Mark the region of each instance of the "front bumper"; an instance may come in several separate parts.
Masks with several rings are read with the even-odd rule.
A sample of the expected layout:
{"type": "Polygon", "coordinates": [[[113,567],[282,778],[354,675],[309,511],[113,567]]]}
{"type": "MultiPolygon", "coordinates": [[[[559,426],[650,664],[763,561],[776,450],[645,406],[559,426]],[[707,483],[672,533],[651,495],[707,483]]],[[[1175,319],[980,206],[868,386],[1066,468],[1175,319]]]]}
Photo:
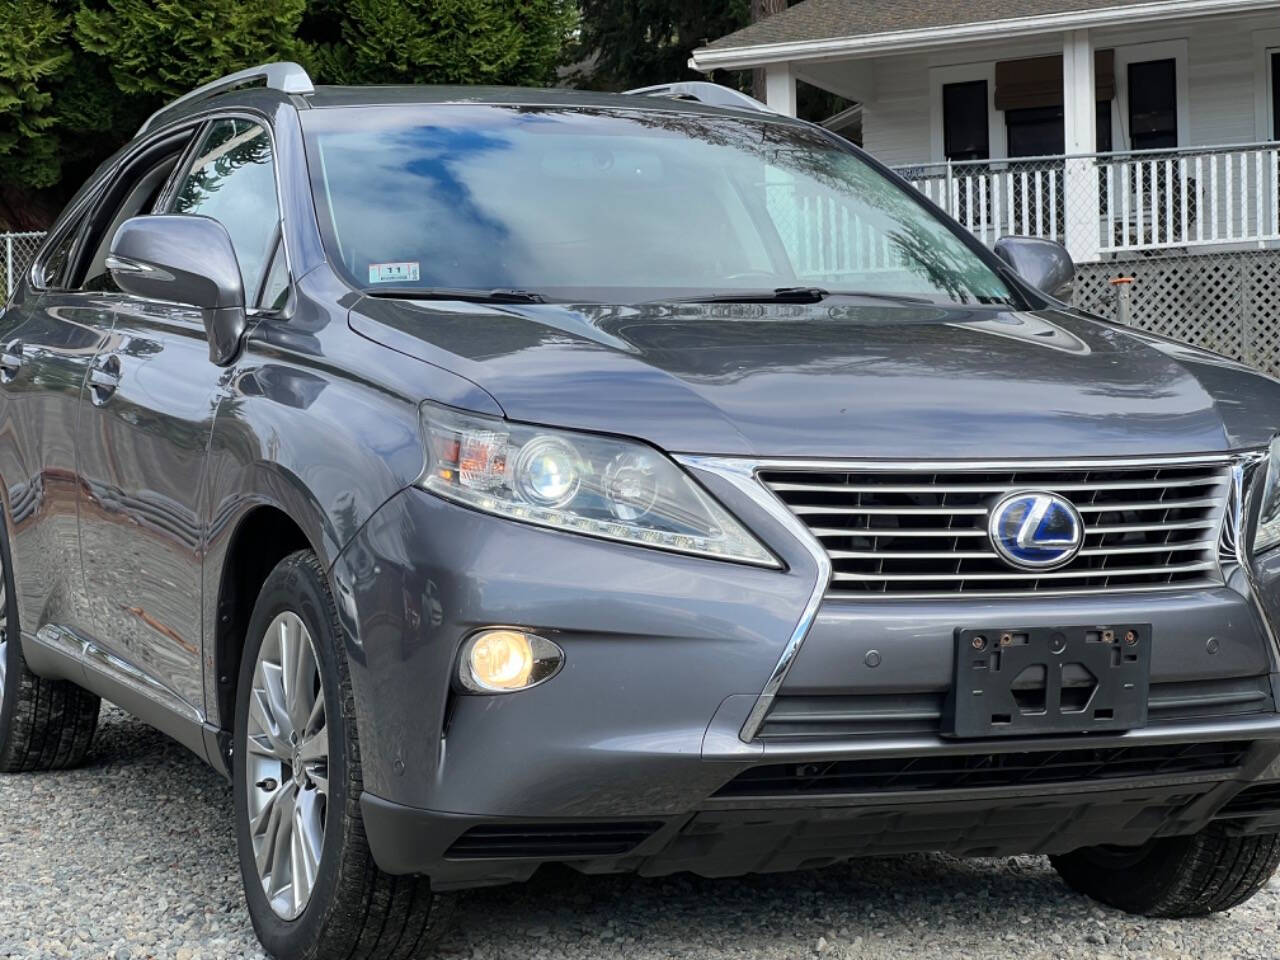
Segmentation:
{"type": "MultiPolygon", "coordinates": [[[[699,477],[786,562],[779,572],[601,542],[488,517],[411,488],[384,505],[339,557],[332,574],[344,623],[360,733],[366,827],[377,862],[391,873],[427,873],[440,887],[520,880],[546,860],[568,860],[587,870],[694,871],[712,875],[811,866],[855,855],[927,850],[974,854],[1053,852],[1096,843],[1128,843],[1200,829],[1252,780],[1280,778],[1275,661],[1267,625],[1240,585],[1134,595],[897,603],[826,602],[818,608],[807,637],[770,707],[802,713],[813,703],[854,709],[871,702],[928,702],[950,686],[953,630],[961,624],[1152,623],[1152,683],[1170,705],[1143,729],[1113,736],[970,742],[943,739],[925,715],[905,725],[883,718],[762,728],[748,743],[739,736],[811,599],[819,570],[812,555],[774,514],[710,473],[699,477]],[[762,767],[926,757],[986,758],[1077,749],[1119,749],[1227,743],[1240,745],[1229,763],[1200,767],[1148,765],[1122,778],[937,786],[922,790],[735,792],[735,778],[762,767]],[[554,638],[566,652],[566,667],[553,681],[520,694],[491,697],[457,695],[450,687],[459,646],[471,631],[489,625],[516,625],[554,638]],[[502,846],[528,824],[521,845],[502,846]]],[[[1280,595],[1280,564],[1258,571],[1257,587],[1268,598],[1280,595]]],[[[1271,822],[1267,811],[1231,821],[1240,830],[1271,822]]]]}

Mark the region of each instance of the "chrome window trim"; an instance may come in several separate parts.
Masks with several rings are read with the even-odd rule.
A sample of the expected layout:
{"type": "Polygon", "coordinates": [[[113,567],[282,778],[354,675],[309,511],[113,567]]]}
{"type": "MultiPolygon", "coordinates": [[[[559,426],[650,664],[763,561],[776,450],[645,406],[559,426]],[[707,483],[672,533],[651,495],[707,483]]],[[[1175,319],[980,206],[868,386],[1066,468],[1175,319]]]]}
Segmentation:
{"type": "MultiPolygon", "coordinates": [[[[1271,641],[1273,670],[1280,664],[1280,641],[1262,605],[1247,548],[1250,505],[1258,476],[1265,475],[1268,454],[1264,449],[1221,453],[1123,458],[943,460],[927,461],[771,458],[765,459],[686,455],[676,455],[675,460],[688,467],[701,469],[725,479],[790,532],[817,564],[818,574],[807,603],[778,660],[738,735],[744,743],[752,743],[794,662],[825,598],[832,574],[832,564],[825,547],[816,539],[802,521],[757,475],[766,470],[819,470],[921,472],[1004,470],[1009,469],[1085,469],[1107,467],[1229,465],[1231,477],[1219,532],[1221,546],[1244,571],[1248,600],[1255,609],[1271,641]]],[[[978,599],[1012,599],[1033,602],[1040,597],[1090,596],[1097,590],[1065,590],[1032,594],[982,595],[978,599]]],[[[933,597],[840,597],[835,601],[843,603],[973,599],[953,594],[939,594],[933,597]]],[[[1205,589],[1203,586],[1174,584],[1109,590],[1107,596],[1205,589]]]]}

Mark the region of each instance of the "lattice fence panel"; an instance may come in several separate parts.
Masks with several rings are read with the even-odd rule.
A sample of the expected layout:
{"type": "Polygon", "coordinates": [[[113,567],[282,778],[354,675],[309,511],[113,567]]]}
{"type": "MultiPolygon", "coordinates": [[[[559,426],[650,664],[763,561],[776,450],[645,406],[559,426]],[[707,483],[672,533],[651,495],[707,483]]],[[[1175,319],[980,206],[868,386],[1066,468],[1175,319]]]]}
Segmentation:
{"type": "Polygon", "coordinates": [[[1245,259],[1244,288],[1246,362],[1273,375],[1280,375],[1280,250],[1250,256],[1245,259]]]}
{"type": "Polygon", "coordinates": [[[1191,255],[1164,255],[1082,264],[1078,272],[1076,303],[1083,308],[1105,316],[1116,316],[1116,292],[1110,281],[1117,277],[1132,277],[1129,322],[1134,326],[1189,343],[1250,364],[1274,375],[1280,375],[1280,250],[1251,250],[1191,255]]]}

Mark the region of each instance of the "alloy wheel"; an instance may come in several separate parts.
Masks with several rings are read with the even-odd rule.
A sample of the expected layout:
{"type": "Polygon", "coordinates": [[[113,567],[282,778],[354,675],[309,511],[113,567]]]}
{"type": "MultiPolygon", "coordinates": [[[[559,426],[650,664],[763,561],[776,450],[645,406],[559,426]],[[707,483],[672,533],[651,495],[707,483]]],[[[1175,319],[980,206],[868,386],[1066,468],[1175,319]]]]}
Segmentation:
{"type": "Polygon", "coordinates": [[[283,612],[272,621],[263,639],[254,672],[248,713],[245,788],[248,792],[249,829],[259,879],[274,912],[284,920],[294,920],[305,910],[316,881],[323,850],[329,798],[329,742],[324,695],[315,648],[309,630],[294,612],[283,612]]]}

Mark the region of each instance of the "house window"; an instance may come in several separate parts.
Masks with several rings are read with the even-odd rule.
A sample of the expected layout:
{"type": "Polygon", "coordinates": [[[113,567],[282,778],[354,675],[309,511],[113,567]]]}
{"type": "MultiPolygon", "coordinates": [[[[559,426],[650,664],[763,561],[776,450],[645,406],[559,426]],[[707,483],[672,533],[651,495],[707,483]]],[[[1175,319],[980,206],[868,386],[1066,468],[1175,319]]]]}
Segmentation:
{"type": "MultiPolygon", "coordinates": [[[[1064,108],[1060,105],[1052,107],[1022,108],[1005,111],[1008,152],[1009,157],[1031,157],[1060,155],[1065,152],[1065,135],[1064,108]]],[[[1112,148],[1111,113],[1111,101],[1106,100],[1096,103],[1096,150],[1100,153],[1110,152],[1112,148]]]]}
{"type": "Polygon", "coordinates": [[[1280,51],[1271,53],[1270,60],[1272,117],[1272,139],[1280,141],[1280,51]]]}
{"type": "Polygon", "coordinates": [[[988,118],[988,83],[984,80],[945,84],[942,90],[943,107],[944,151],[946,159],[954,161],[979,160],[989,159],[990,153],[988,118]]]}
{"type": "Polygon", "coordinates": [[[1059,155],[1065,152],[1064,109],[1060,104],[1056,106],[1022,108],[1005,111],[1007,134],[1007,151],[1009,157],[1029,157],[1059,155]]]}
{"type": "Polygon", "coordinates": [[[1128,67],[1128,114],[1131,148],[1137,150],[1175,148],[1178,144],[1176,60],[1166,59],[1132,63],[1128,67]]]}

